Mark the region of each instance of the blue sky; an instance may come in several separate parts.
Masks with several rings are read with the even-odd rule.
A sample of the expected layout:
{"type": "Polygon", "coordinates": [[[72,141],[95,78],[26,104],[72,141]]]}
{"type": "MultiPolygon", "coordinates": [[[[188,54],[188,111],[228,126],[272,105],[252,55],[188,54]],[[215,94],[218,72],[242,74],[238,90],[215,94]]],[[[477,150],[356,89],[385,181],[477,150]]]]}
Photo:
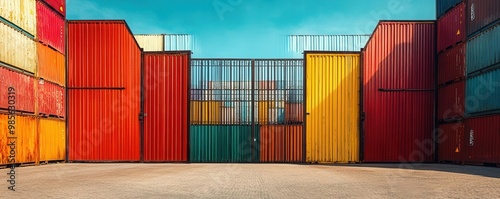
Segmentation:
{"type": "Polygon", "coordinates": [[[291,34],[371,34],[379,19],[406,20],[420,20],[435,19],[435,0],[288,0],[144,0],[67,0],[67,19],[125,19],[135,34],[191,34],[197,39],[193,57],[201,58],[289,58],[295,56],[285,51],[284,36],[291,34]]]}

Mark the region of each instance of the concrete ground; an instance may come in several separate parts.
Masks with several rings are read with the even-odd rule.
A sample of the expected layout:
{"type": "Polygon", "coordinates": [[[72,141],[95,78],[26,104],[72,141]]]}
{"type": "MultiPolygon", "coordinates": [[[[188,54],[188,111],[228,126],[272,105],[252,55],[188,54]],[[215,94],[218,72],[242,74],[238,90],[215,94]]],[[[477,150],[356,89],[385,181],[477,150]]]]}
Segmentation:
{"type": "Polygon", "coordinates": [[[16,192],[7,190],[7,169],[0,169],[0,198],[500,198],[500,168],[432,164],[416,165],[383,164],[355,165],[304,165],[282,164],[55,164],[49,165],[16,168],[16,192]]]}

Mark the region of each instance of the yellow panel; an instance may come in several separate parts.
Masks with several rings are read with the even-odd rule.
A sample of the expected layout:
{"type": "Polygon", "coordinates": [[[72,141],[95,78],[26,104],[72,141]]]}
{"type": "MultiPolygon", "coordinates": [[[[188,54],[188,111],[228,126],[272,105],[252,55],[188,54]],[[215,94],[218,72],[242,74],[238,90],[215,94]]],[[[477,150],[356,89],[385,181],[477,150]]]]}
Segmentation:
{"type": "Polygon", "coordinates": [[[11,143],[11,141],[15,141],[15,157],[16,163],[34,163],[38,164],[39,159],[39,155],[38,140],[36,128],[36,118],[28,116],[23,116],[15,115],[15,127],[14,136],[10,136],[8,126],[9,119],[8,115],[4,114],[0,114],[0,165],[9,164],[10,146],[7,145],[11,143]]]}
{"type": "Polygon", "coordinates": [[[36,63],[37,59],[36,46],[34,41],[26,36],[20,32],[10,27],[2,22],[0,22],[0,61],[10,65],[24,70],[32,73],[36,73],[36,63]]]}
{"type": "Polygon", "coordinates": [[[272,104],[276,102],[263,101],[259,101],[261,102],[258,102],[258,123],[264,125],[269,123],[269,117],[268,112],[269,114],[269,108],[273,106],[272,104]]]}
{"type": "Polygon", "coordinates": [[[359,102],[360,80],[360,54],[323,54],[309,53],[306,55],[307,85],[306,96],[307,102],[306,109],[309,114],[306,118],[306,162],[335,162],[342,163],[359,161],[359,102]]]}
{"type": "Polygon", "coordinates": [[[38,128],[40,139],[39,138],[40,152],[40,161],[48,161],[65,160],[66,145],[65,144],[66,140],[65,121],[61,120],[43,119],[39,120],[38,128]]]}
{"type": "Polygon", "coordinates": [[[221,102],[207,101],[191,101],[190,114],[191,125],[192,124],[220,124],[221,120],[221,110],[222,104],[221,102]]]}
{"type": "Polygon", "coordinates": [[[36,0],[0,0],[0,16],[19,27],[28,32],[34,36],[36,35],[36,0]]]}

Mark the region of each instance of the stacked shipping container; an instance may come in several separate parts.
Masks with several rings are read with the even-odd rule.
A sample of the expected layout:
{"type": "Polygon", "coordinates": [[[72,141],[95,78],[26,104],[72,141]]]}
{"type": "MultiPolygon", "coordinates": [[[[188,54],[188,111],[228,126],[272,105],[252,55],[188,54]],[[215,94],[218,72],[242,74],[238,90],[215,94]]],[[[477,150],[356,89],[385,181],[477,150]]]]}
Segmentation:
{"type": "Polygon", "coordinates": [[[68,118],[69,126],[69,161],[97,161],[101,162],[114,161],[140,161],[140,132],[139,119],[141,99],[141,50],[127,25],[124,21],[68,21],[68,82],[69,114],[68,118]]]}
{"type": "Polygon", "coordinates": [[[135,37],[141,48],[143,48],[145,52],[166,51],[189,51],[194,50],[195,45],[193,37],[191,35],[183,34],[136,34],[135,37]]]}
{"type": "Polygon", "coordinates": [[[500,43],[500,1],[494,0],[467,0],[467,24],[468,34],[466,56],[466,68],[467,74],[465,102],[465,110],[466,114],[469,118],[465,123],[465,131],[463,136],[465,140],[466,147],[464,160],[469,162],[484,163],[500,163],[500,157],[498,153],[500,140],[499,127],[496,125],[500,123],[500,108],[499,98],[500,76],[500,43]]]}
{"type": "MultiPolygon", "coordinates": [[[[0,1],[0,27],[2,43],[0,50],[0,71],[2,78],[0,84],[4,91],[11,87],[16,91],[16,101],[11,103],[5,94],[0,97],[0,108],[6,110],[9,105],[15,105],[15,126],[17,137],[16,163],[35,163],[53,161],[61,161],[65,159],[66,145],[65,114],[65,29],[64,1],[23,0],[25,1],[0,1]]],[[[7,115],[2,114],[0,127],[2,131],[2,143],[7,143],[12,138],[6,137],[9,121],[7,115]]],[[[3,147],[7,144],[2,144],[0,165],[9,163],[6,155],[10,152],[3,147]]]]}

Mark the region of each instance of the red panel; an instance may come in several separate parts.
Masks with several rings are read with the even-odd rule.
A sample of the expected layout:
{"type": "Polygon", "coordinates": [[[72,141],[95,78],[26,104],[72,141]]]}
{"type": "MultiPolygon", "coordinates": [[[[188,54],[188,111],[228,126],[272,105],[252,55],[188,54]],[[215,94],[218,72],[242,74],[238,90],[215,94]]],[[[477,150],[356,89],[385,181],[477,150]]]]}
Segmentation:
{"type": "Polygon", "coordinates": [[[75,161],[140,161],[139,117],[141,96],[140,95],[141,51],[124,21],[69,21],[68,43],[69,73],[68,80],[70,89],[69,94],[69,106],[70,160],[75,161]]]}
{"type": "Polygon", "coordinates": [[[55,10],[61,14],[61,15],[66,16],[65,4],[65,0],[42,0],[45,2],[49,5],[55,10]]]}
{"type": "Polygon", "coordinates": [[[466,144],[465,137],[465,126],[463,122],[459,122],[457,123],[453,123],[440,125],[438,131],[438,145],[439,161],[444,161],[461,162],[465,160],[465,142],[466,144]]]}
{"type": "Polygon", "coordinates": [[[301,162],[303,158],[303,147],[302,143],[303,133],[303,127],[300,125],[295,125],[289,126],[281,125],[275,126],[272,125],[268,126],[260,126],[260,141],[259,145],[260,149],[260,162],[301,162]]]}
{"type": "Polygon", "coordinates": [[[464,114],[465,106],[465,80],[460,81],[439,89],[438,92],[438,111],[437,116],[438,120],[452,119],[463,118],[464,114]]]}
{"type": "Polygon", "coordinates": [[[438,35],[437,39],[438,45],[438,52],[445,50],[445,49],[465,40],[466,38],[466,20],[465,18],[466,14],[465,1],[454,8],[437,21],[437,27],[438,35]]]}
{"type": "Polygon", "coordinates": [[[468,5],[467,6],[468,12],[467,10],[468,15],[467,17],[468,21],[467,25],[468,35],[472,35],[474,33],[483,29],[490,24],[491,24],[500,18],[500,0],[467,0],[468,5]]]}
{"type": "Polygon", "coordinates": [[[304,105],[301,103],[286,103],[285,106],[285,121],[288,123],[302,123],[303,121],[303,113],[304,105]]]}
{"type": "Polygon", "coordinates": [[[144,121],[144,160],[154,162],[179,162],[188,161],[187,157],[188,143],[188,130],[189,124],[188,115],[189,79],[190,53],[146,53],[144,56],[144,86],[145,94],[144,111],[146,115],[144,121]]]}
{"type": "Polygon", "coordinates": [[[465,134],[467,146],[466,153],[467,151],[467,156],[466,160],[470,162],[491,163],[495,163],[500,164],[500,115],[496,115],[492,116],[489,116],[469,119],[466,123],[466,129],[465,134]]]}
{"type": "Polygon", "coordinates": [[[38,87],[38,112],[39,114],[55,116],[62,117],[66,117],[66,107],[65,105],[66,101],[65,88],[49,82],[45,81],[43,82],[39,82],[38,87]]]}
{"type": "Polygon", "coordinates": [[[65,55],[65,19],[61,16],[48,7],[47,5],[40,1],[37,1],[36,8],[37,6],[37,39],[43,43],[47,44],[61,53],[65,55]]]}
{"type": "Polygon", "coordinates": [[[15,108],[19,111],[23,111],[33,113],[35,112],[35,105],[34,103],[35,99],[34,86],[35,80],[33,77],[16,72],[7,69],[3,67],[0,67],[0,89],[3,94],[0,94],[0,109],[8,109],[9,105],[9,100],[7,94],[9,87],[13,87],[16,91],[15,108]]]}
{"type": "Polygon", "coordinates": [[[465,62],[465,53],[466,47],[465,43],[462,43],[443,53],[438,56],[438,84],[441,85],[448,82],[463,78],[465,77],[465,69],[466,71],[465,62]]]}
{"type": "Polygon", "coordinates": [[[363,52],[364,110],[365,114],[364,129],[364,162],[371,162],[425,162],[433,160],[433,146],[432,136],[434,120],[434,92],[427,91],[434,89],[435,45],[435,22],[380,22],[363,52]],[[380,91],[384,89],[389,92],[380,91]]]}

